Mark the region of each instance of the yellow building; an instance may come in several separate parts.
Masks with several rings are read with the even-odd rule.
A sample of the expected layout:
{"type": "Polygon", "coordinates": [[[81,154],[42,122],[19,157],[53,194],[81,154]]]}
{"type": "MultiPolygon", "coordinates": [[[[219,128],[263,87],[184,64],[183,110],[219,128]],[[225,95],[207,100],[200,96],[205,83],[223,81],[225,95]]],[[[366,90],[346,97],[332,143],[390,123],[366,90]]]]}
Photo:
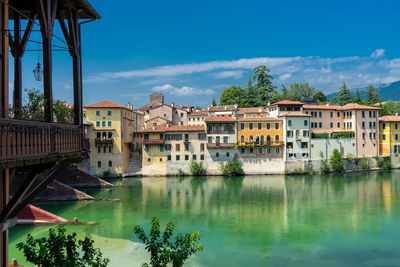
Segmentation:
{"type": "Polygon", "coordinates": [[[283,127],[281,119],[269,117],[270,118],[256,117],[246,117],[242,118],[239,118],[238,125],[238,147],[241,156],[257,156],[278,157],[282,157],[283,139],[283,127]]]}
{"type": "Polygon", "coordinates": [[[142,163],[142,171],[143,175],[166,175],[166,152],[164,148],[165,140],[165,131],[166,127],[160,126],[154,126],[151,128],[140,130],[143,135],[142,163]]]}
{"type": "Polygon", "coordinates": [[[124,174],[128,167],[130,159],[130,148],[133,141],[133,111],[130,109],[114,102],[108,100],[85,106],[86,112],[86,121],[92,125],[88,129],[87,138],[88,136],[90,147],[90,159],[87,167],[89,173],[94,174],[101,175],[106,172],[110,171],[112,175],[124,174]]]}
{"type": "Polygon", "coordinates": [[[384,116],[379,118],[379,154],[383,156],[397,156],[400,152],[399,147],[400,149],[400,116],[384,116]]]}
{"type": "Polygon", "coordinates": [[[239,108],[237,112],[236,113],[236,117],[239,118],[259,118],[270,117],[267,115],[269,115],[268,111],[265,108],[261,107],[246,107],[244,108],[239,108]]]}

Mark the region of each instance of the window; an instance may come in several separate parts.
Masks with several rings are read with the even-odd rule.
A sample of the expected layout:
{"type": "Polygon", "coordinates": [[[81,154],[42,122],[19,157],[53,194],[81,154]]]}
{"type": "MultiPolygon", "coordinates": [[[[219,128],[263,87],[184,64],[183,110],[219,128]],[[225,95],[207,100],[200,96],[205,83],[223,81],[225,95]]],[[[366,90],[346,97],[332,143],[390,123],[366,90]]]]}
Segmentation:
{"type": "Polygon", "coordinates": [[[371,119],[372,115],[372,112],[370,110],[369,112],[369,116],[371,119]]]}
{"type": "Polygon", "coordinates": [[[96,116],[100,116],[101,114],[101,113],[98,109],[96,112],[96,116]]]}
{"type": "Polygon", "coordinates": [[[322,112],[319,112],[319,117],[322,118],[322,112]]]}
{"type": "Polygon", "coordinates": [[[370,120],[369,124],[369,128],[372,128],[372,122],[370,120]]]}
{"type": "Polygon", "coordinates": [[[165,144],[164,147],[165,150],[167,151],[171,151],[171,144],[165,144]]]}
{"type": "Polygon", "coordinates": [[[103,153],[106,153],[107,151],[107,146],[104,146],[103,149],[103,153]]]}
{"type": "Polygon", "coordinates": [[[373,111],[373,116],[375,119],[376,115],[376,111],[373,111]]]}
{"type": "Polygon", "coordinates": [[[382,129],[385,130],[386,128],[386,124],[384,122],[382,125],[382,129]]]}
{"type": "Polygon", "coordinates": [[[108,110],[110,111],[107,111],[107,116],[112,116],[112,111],[108,110]]]}
{"type": "Polygon", "coordinates": [[[252,154],[254,153],[254,149],[253,148],[249,148],[249,153],[252,154]]]}
{"type": "Polygon", "coordinates": [[[363,121],[362,124],[362,128],[365,128],[365,121],[363,121]]]}
{"type": "Polygon", "coordinates": [[[218,157],[219,157],[219,152],[216,152],[215,156],[218,157]]]}
{"type": "Polygon", "coordinates": [[[228,143],[228,136],[224,136],[223,138],[223,142],[226,143],[228,143]]]}
{"type": "Polygon", "coordinates": [[[275,154],[280,154],[280,149],[281,148],[277,147],[275,149],[275,154]]]}
{"type": "Polygon", "coordinates": [[[395,124],[395,128],[397,131],[398,127],[398,124],[396,122],[395,124]]]}
{"type": "Polygon", "coordinates": [[[108,127],[111,127],[112,125],[112,121],[108,121],[108,127]]]}
{"type": "Polygon", "coordinates": [[[307,128],[308,124],[308,120],[304,120],[304,126],[306,126],[307,128]]]}
{"type": "Polygon", "coordinates": [[[365,111],[362,111],[362,118],[365,118],[365,111]]]}
{"type": "Polygon", "coordinates": [[[208,143],[212,143],[212,136],[209,136],[208,139],[208,143]]]}
{"type": "Polygon", "coordinates": [[[200,151],[204,151],[205,147],[204,143],[201,143],[200,146],[200,151]]]}
{"type": "Polygon", "coordinates": [[[258,123],[258,130],[262,130],[262,123],[258,123]]]}
{"type": "Polygon", "coordinates": [[[108,138],[112,138],[112,132],[108,132],[108,138]]]}
{"type": "Polygon", "coordinates": [[[369,138],[372,139],[372,132],[369,133],[369,138]]]}
{"type": "Polygon", "coordinates": [[[270,123],[266,123],[266,129],[269,130],[270,130],[270,123]]]}
{"type": "Polygon", "coordinates": [[[249,123],[249,130],[253,130],[253,123],[249,123]]]}
{"type": "Polygon", "coordinates": [[[96,127],[100,127],[100,121],[96,121],[96,127]]]}
{"type": "Polygon", "coordinates": [[[226,157],[230,157],[230,153],[228,152],[226,152],[226,157]]]}
{"type": "Polygon", "coordinates": [[[98,161],[97,164],[98,168],[101,168],[101,161],[98,161]]]}
{"type": "MultiPolygon", "coordinates": [[[[189,159],[189,155],[185,155],[185,161],[188,161],[189,159]]],[[[181,112],[181,114],[182,114],[182,113],[181,112]]]]}
{"type": "Polygon", "coordinates": [[[185,143],[187,144],[184,144],[185,150],[186,151],[190,150],[189,149],[189,144],[185,143]]]}
{"type": "Polygon", "coordinates": [[[330,112],[330,117],[333,118],[333,112],[330,112]]]}
{"type": "Polygon", "coordinates": [[[240,129],[243,130],[245,129],[245,124],[243,123],[240,124],[240,129]]]}
{"type": "Polygon", "coordinates": [[[101,153],[101,146],[98,146],[97,148],[97,152],[100,153],[101,153]]]}
{"type": "Polygon", "coordinates": [[[293,137],[293,131],[287,131],[287,137],[293,137]]]}
{"type": "Polygon", "coordinates": [[[180,113],[180,117],[183,118],[184,114],[185,113],[180,113]]]}
{"type": "Polygon", "coordinates": [[[108,167],[112,167],[112,161],[108,161],[108,167]]]}
{"type": "Polygon", "coordinates": [[[245,153],[245,149],[243,148],[241,148],[240,153],[243,154],[245,153]]]}
{"type": "Polygon", "coordinates": [[[279,128],[279,123],[275,123],[275,129],[278,130],[279,128]]]}
{"type": "Polygon", "coordinates": [[[376,128],[376,122],[374,120],[373,124],[373,128],[376,128]]]}
{"type": "Polygon", "coordinates": [[[384,133],[382,136],[382,140],[386,140],[386,135],[384,133]]]}
{"type": "Polygon", "coordinates": [[[204,160],[204,154],[203,154],[201,155],[200,156],[200,160],[204,160]]]}
{"type": "Polygon", "coordinates": [[[287,142],[287,148],[293,148],[293,142],[287,142]]]}
{"type": "Polygon", "coordinates": [[[340,112],[337,112],[337,117],[340,117],[340,112]]]}
{"type": "Polygon", "coordinates": [[[253,141],[253,136],[251,134],[249,137],[249,142],[252,143],[253,143],[254,139],[253,141]]]}
{"type": "Polygon", "coordinates": [[[288,120],[288,126],[292,126],[292,120],[288,120]]]}
{"type": "Polygon", "coordinates": [[[267,147],[267,152],[266,150],[267,154],[271,154],[271,147],[267,147]]]}
{"type": "Polygon", "coordinates": [[[242,135],[241,134],[240,141],[242,143],[246,142],[245,141],[245,137],[242,135]]]}
{"type": "Polygon", "coordinates": [[[308,130],[304,130],[303,133],[303,137],[309,137],[309,131],[308,130]]]}
{"type": "Polygon", "coordinates": [[[159,145],[158,149],[159,149],[160,152],[163,152],[164,150],[164,145],[159,145]]]}
{"type": "Polygon", "coordinates": [[[205,140],[206,136],[205,133],[199,133],[198,135],[198,139],[201,140],[205,140]]]}
{"type": "Polygon", "coordinates": [[[398,134],[395,134],[395,140],[398,140],[398,134]]]}
{"type": "Polygon", "coordinates": [[[109,153],[112,153],[112,146],[109,146],[109,153]]]}
{"type": "Polygon", "coordinates": [[[396,155],[399,151],[399,145],[395,145],[394,148],[394,153],[396,153],[396,155]]]}
{"type": "Polygon", "coordinates": [[[258,155],[259,154],[263,154],[263,150],[262,147],[259,147],[257,150],[258,155]]]}
{"type": "Polygon", "coordinates": [[[102,127],[106,127],[106,121],[102,121],[102,127]]]}
{"type": "Polygon", "coordinates": [[[337,128],[340,128],[340,122],[337,122],[337,128]]]}
{"type": "Polygon", "coordinates": [[[188,120],[191,121],[191,117],[189,117],[188,120]]]}
{"type": "Polygon", "coordinates": [[[319,128],[322,128],[322,122],[319,122],[319,128]]]}
{"type": "Polygon", "coordinates": [[[308,148],[308,143],[306,142],[301,142],[301,148],[304,149],[308,148]]]}
{"type": "Polygon", "coordinates": [[[171,159],[171,155],[167,155],[167,160],[170,161],[171,159]]]}
{"type": "Polygon", "coordinates": [[[333,128],[333,122],[330,122],[330,128],[333,128]]]}
{"type": "Polygon", "coordinates": [[[364,133],[366,132],[362,133],[362,138],[365,139],[366,137],[366,133],[364,133]]]}
{"type": "Polygon", "coordinates": [[[192,155],[192,159],[195,160],[197,159],[197,155],[193,154],[195,155],[192,155]]]}

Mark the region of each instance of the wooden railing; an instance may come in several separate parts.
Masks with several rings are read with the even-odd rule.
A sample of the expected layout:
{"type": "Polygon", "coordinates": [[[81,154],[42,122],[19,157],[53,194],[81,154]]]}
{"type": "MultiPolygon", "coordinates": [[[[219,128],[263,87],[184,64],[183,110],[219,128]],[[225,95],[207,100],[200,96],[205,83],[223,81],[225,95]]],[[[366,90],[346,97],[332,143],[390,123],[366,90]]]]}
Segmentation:
{"type": "Polygon", "coordinates": [[[48,156],[54,155],[60,153],[67,153],[82,151],[82,142],[81,127],[78,125],[62,124],[6,119],[0,119],[0,160],[5,160],[22,159],[31,157],[48,156]]]}

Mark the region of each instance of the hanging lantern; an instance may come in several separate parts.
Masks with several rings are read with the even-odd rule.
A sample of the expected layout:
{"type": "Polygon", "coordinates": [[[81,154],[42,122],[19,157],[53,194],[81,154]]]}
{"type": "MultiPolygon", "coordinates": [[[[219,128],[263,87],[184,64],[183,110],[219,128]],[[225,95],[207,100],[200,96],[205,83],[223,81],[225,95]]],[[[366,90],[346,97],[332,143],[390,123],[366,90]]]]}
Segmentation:
{"type": "Polygon", "coordinates": [[[33,71],[34,76],[36,81],[40,81],[42,80],[43,72],[41,69],[40,62],[39,64],[38,62],[36,67],[33,71]]]}

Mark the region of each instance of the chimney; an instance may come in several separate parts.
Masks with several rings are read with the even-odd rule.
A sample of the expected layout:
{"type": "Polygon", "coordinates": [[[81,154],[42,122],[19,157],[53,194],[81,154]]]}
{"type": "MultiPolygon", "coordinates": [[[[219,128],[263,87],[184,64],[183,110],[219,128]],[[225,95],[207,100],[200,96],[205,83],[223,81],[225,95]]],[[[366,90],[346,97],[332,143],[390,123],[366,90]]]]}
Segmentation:
{"type": "Polygon", "coordinates": [[[227,106],[225,104],[224,109],[227,110],[227,106]]]}
{"type": "Polygon", "coordinates": [[[154,131],[156,128],[156,123],[153,123],[152,128],[154,131]]]}
{"type": "Polygon", "coordinates": [[[268,106],[270,106],[271,102],[270,104],[270,100],[268,100],[267,105],[268,106]]]}
{"type": "Polygon", "coordinates": [[[175,106],[175,104],[173,100],[171,103],[171,106],[175,106]]]}
{"type": "Polygon", "coordinates": [[[262,111],[262,109],[260,108],[258,110],[260,114],[262,111]]]}
{"type": "Polygon", "coordinates": [[[234,108],[237,109],[238,109],[238,104],[234,104],[234,108]]]}
{"type": "Polygon", "coordinates": [[[167,128],[170,127],[170,122],[167,122],[166,125],[167,128]]]}

